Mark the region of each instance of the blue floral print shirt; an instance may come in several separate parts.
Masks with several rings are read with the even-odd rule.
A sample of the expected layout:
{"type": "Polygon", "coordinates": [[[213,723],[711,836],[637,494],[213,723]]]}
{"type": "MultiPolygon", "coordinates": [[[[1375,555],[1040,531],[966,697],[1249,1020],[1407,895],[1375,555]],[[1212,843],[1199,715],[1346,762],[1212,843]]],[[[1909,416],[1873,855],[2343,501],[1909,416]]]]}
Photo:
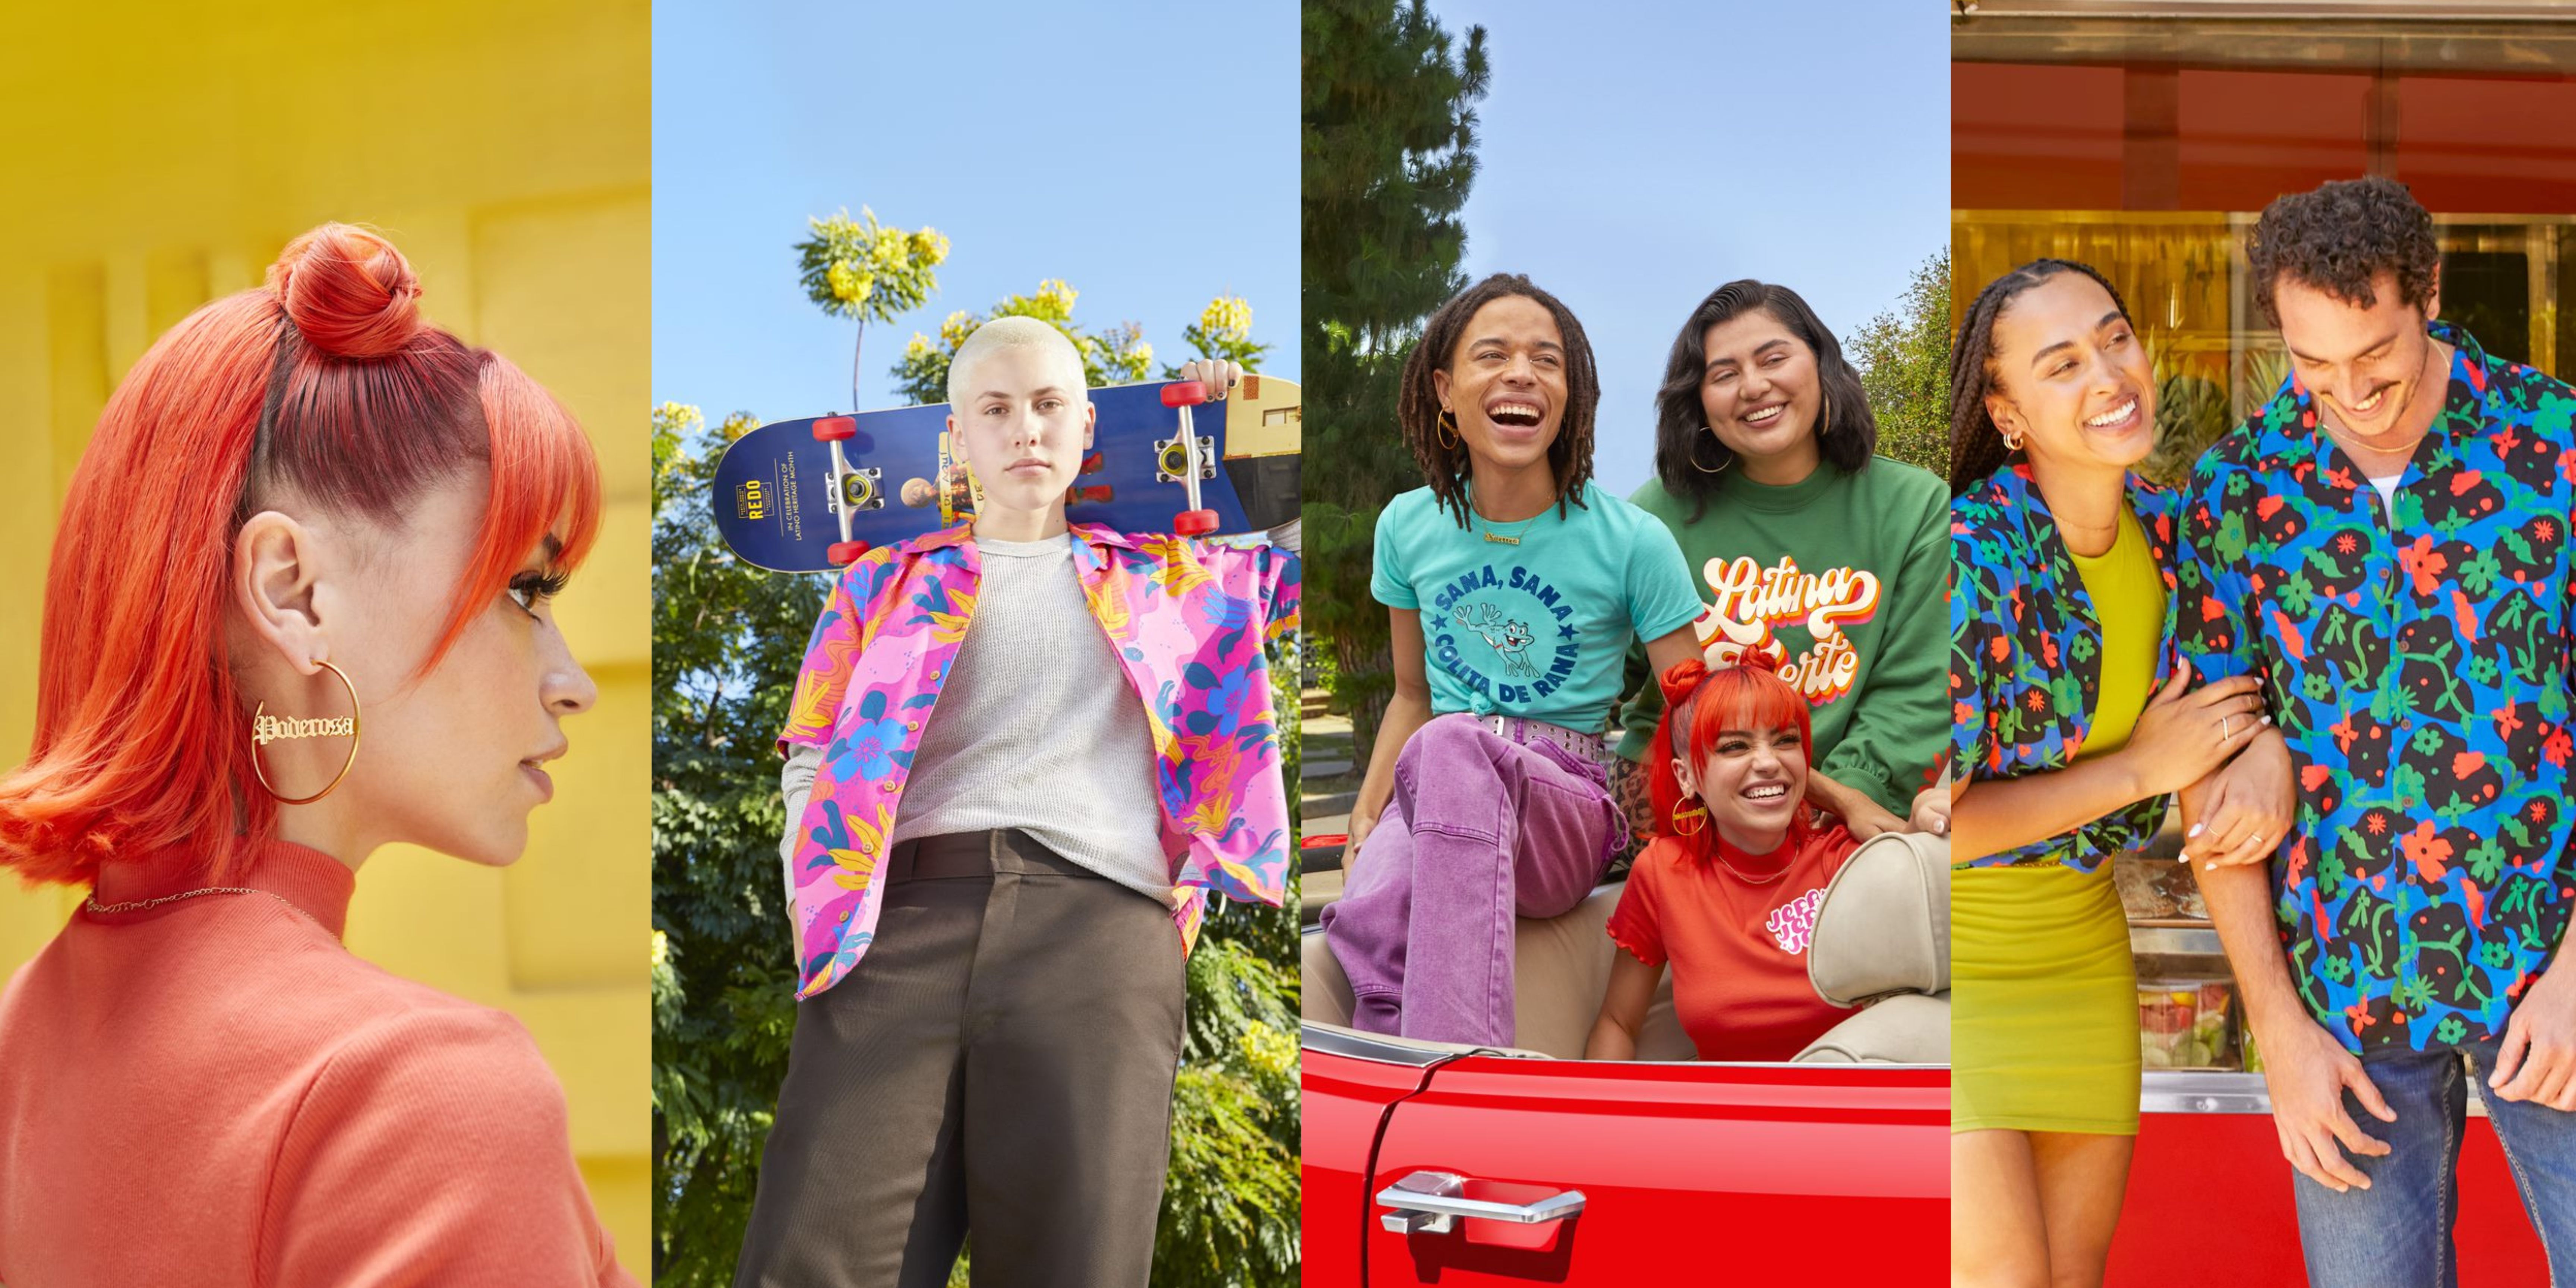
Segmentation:
{"type": "Polygon", "coordinates": [[[2294,980],[2311,1013],[2352,1051],[2433,1046],[2501,1037],[2511,1009],[2560,946],[2576,891],[2567,820],[2570,603],[2566,528],[2576,492],[2576,391],[2527,367],[2489,357],[2466,332],[2437,322],[2431,335],[2455,346],[2443,408],[2401,476],[2392,517],[2363,473],[2319,426],[2311,395],[2294,380],[2198,463],[2182,518],[2180,646],[2203,680],[2254,673],[2290,749],[2297,777],[2297,824],[2272,863],[2276,919],[2294,980]]]}
{"type": "MultiPolygon", "coordinates": [[[[2091,729],[2102,684],[2101,623],[2090,596],[2026,463],[2016,461],[1951,501],[1951,674],[1953,774],[1976,780],[2007,779],[2064,769],[2076,759],[2091,729]]],[[[2143,799],[2078,828],[2017,849],[1960,862],[1959,867],[2062,865],[2090,874],[2113,854],[2139,847],[2162,823],[2169,797],[2143,799]]],[[[2148,481],[2131,476],[2128,501],[2165,583],[2169,605],[2174,598],[2174,497],[2148,481]]],[[[2175,666],[2171,609],[2150,693],[2168,681],[2175,666]]]]}

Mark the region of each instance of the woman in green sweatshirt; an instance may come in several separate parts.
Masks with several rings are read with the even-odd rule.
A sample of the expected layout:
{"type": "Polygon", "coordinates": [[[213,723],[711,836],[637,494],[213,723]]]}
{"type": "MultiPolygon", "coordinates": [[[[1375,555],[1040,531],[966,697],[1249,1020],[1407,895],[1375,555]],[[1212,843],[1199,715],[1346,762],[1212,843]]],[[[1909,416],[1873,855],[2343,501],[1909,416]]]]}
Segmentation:
{"type": "MultiPolygon", "coordinates": [[[[1946,687],[1947,491],[1941,479],[1924,469],[1872,455],[1878,431],[1862,385],[1836,339],[1795,291],[1741,279],[1720,287],[1698,305],[1678,332],[1657,399],[1657,474],[1629,499],[1672,530],[1712,611],[1699,624],[1703,644],[1722,658],[1752,648],[1782,659],[1781,674],[1812,703],[1811,801],[1835,811],[1860,838],[1888,830],[1946,830],[1946,792],[1932,792],[1949,735],[1946,687]]],[[[1623,709],[1621,754],[1632,762],[1646,753],[1663,703],[1651,681],[1623,709]]]]}

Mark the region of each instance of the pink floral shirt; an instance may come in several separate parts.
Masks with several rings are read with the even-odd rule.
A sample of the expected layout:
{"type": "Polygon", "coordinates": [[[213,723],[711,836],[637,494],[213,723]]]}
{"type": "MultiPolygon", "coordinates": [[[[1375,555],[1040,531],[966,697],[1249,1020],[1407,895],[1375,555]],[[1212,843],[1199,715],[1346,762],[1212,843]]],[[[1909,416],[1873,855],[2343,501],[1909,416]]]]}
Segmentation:
{"type": "MultiPolygon", "coordinates": [[[[1186,950],[1194,944],[1210,890],[1272,906],[1282,905],[1290,855],[1287,806],[1263,644],[1297,625],[1298,558],[1271,545],[1245,550],[1167,535],[1122,534],[1096,525],[1073,526],[1075,565],[1088,601],[1146,710],[1156,756],[1165,852],[1173,858],[1174,918],[1186,950]]],[[[879,872],[919,740],[973,615],[982,564],[968,524],[867,553],[843,573],[812,635],[780,744],[823,749],[793,861],[801,998],[815,996],[845,978],[869,946],[882,904],[879,872]]]]}

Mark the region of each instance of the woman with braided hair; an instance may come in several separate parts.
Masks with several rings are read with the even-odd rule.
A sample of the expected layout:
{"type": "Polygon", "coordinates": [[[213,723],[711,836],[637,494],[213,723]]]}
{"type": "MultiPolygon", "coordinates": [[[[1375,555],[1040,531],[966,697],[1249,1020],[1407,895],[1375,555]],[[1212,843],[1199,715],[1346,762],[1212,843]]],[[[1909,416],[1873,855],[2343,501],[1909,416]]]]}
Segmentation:
{"type": "MultiPolygon", "coordinates": [[[[2192,786],[2254,744],[2281,751],[2247,678],[2190,689],[2173,645],[2175,512],[2169,494],[2130,472],[2153,449],[2156,389],[2149,358],[2114,287],[2092,268],[2064,260],[2038,260],[1987,284],[1968,311],[1953,351],[1951,664],[1953,1036],[1952,1263],[1954,1284],[2099,1284],[2122,1199],[2139,1113],[2140,1057],[2134,963],[2110,862],[2157,831],[2172,793],[2192,786]]],[[[2212,811],[2194,848],[2217,854],[2283,835],[2288,803],[2235,799],[2212,811]]]]}
{"type": "Polygon", "coordinates": [[[1812,731],[1808,700],[1782,678],[1771,653],[1751,649],[1713,671],[1694,657],[1659,678],[1665,706],[1647,765],[1657,834],[1632,867],[1607,933],[1621,947],[1585,1054],[1588,1059],[1629,1060],[1667,962],[1673,970],[1675,1014],[1703,1060],[1778,1061],[1790,1059],[1851,1012],[1822,1000],[1809,980],[1806,960],[1814,919],[1828,884],[1861,843],[1838,817],[1806,805],[1812,731]]]}
{"type": "Polygon", "coordinates": [[[1322,913],[1327,942],[1352,982],[1356,1028],[1429,1040],[1509,1045],[1514,1033],[1513,917],[1562,915],[1590,891],[1626,837],[1605,776],[1613,754],[1602,737],[1632,640],[1642,639],[1659,672],[1696,654],[1689,625],[1702,609],[1675,541],[1658,522],[1591,482],[1593,426],[1599,391],[1592,351],[1572,312],[1523,276],[1495,274],[1473,285],[1435,312],[1403,371],[1398,418],[1427,484],[1388,503],[1377,524],[1371,594],[1389,608],[1396,686],[1351,816],[1345,896],[1322,913]]]}

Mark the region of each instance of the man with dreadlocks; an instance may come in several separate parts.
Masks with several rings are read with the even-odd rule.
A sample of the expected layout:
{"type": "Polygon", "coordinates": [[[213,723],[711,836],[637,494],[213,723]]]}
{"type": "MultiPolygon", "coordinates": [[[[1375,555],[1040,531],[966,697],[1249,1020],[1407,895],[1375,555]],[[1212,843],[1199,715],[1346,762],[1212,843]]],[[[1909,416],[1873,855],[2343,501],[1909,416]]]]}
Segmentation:
{"type": "Polygon", "coordinates": [[[1697,654],[1690,625],[1702,608],[1676,542],[1659,522],[1591,482],[1597,370],[1581,326],[1561,302],[1520,275],[1491,275],[1437,310],[1404,370],[1398,417],[1427,485],[1393,499],[1378,520],[1372,595],[1389,607],[1397,684],[1353,811],[1345,896],[1322,914],[1328,942],[1353,984],[1355,1027],[1435,1041],[1508,1044],[1514,1035],[1513,916],[1559,916],[1584,898],[1626,836],[1605,781],[1612,753],[1600,736],[1619,691],[1630,641],[1643,638],[1658,673],[1697,654]]]}

